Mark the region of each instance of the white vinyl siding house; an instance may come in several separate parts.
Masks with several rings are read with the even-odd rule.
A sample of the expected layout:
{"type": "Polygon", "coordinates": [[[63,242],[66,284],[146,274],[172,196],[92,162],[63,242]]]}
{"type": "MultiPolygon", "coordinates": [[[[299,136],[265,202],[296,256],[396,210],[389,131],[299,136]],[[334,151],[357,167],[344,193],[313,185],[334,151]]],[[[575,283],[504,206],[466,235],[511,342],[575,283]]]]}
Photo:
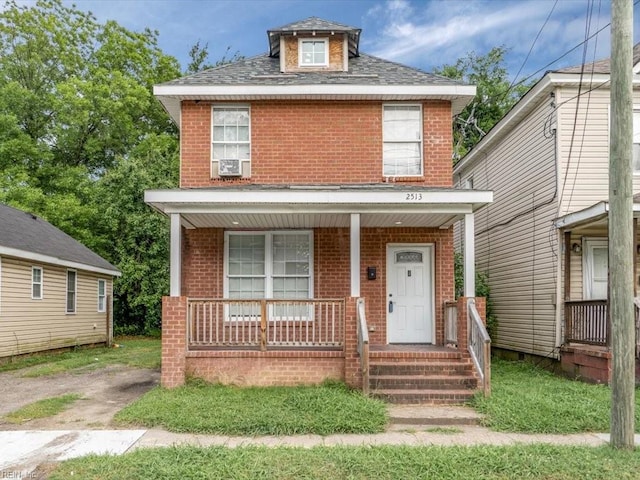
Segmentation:
{"type": "MultiPolygon", "coordinates": [[[[537,104],[529,116],[508,134],[503,141],[491,147],[489,155],[471,163],[454,180],[457,186],[466,186],[468,180],[473,177],[473,188],[481,190],[493,190],[496,202],[480,209],[476,214],[476,270],[487,274],[498,325],[497,335],[493,342],[496,347],[547,356],[554,349],[556,336],[554,296],[556,292],[555,277],[556,261],[553,251],[557,243],[555,231],[550,231],[550,221],[545,222],[546,228],[536,228],[555,214],[555,139],[543,131],[542,126],[551,111],[548,100],[544,99],[537,104]]],[[[460,232],[463,226],[461,221],[456,227],[456,241],[460,241],[460,232]]]]}

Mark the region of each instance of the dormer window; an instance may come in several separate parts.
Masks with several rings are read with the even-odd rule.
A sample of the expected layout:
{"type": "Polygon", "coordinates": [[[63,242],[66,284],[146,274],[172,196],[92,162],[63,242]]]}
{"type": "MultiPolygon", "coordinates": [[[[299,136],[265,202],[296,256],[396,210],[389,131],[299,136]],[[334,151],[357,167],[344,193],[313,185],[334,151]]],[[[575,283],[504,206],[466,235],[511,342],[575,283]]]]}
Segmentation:
{"type": "Polygon", "coordinates": [[[299,66],[304,67],[308,66],[317,67],[323,67],[328,66],[328,39],[299,39],[299,66]]]}

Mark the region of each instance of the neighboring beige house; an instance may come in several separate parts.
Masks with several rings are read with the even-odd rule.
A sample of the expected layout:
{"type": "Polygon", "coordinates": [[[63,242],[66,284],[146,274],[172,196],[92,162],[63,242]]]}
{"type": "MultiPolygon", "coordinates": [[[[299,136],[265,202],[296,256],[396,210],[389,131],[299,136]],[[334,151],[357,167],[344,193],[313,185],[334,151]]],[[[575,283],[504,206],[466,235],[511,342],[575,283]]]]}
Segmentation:
{"type": "MultiPolygon", "coordinates": [[[[518,353],[521,358],[528,354],[559,359],[568,373],[606,383],[610,377],[610,365],[607,288],[607,218],[610,106],[609,59],[590,64],[548,72],[453,169],[455,186],[494,191],[494,202],[477,210],[475,222],[477,270],[487,274],[499,328],[492,344],[497,348],[518,353]]],[[[640,192],[640,76],[634,77],[634,193],[640,192]]],[[[640,44],[634,47],[634,73],[640,69],[640,44]]],[[[640,213],[640,203],[637,199],[634,209],[636,219],[640,213]]],[[[465,227],[458,225],[456,243],[465,227]]]]}
{"type": "Polygon", "coordinates": [[[0,357],[4,357],[57,348],[96,343],[109,343],[112,338],[112,303],[113,277],[121,275],[117,268],[60,230],[37,216],[0,204],[0,357]]]}

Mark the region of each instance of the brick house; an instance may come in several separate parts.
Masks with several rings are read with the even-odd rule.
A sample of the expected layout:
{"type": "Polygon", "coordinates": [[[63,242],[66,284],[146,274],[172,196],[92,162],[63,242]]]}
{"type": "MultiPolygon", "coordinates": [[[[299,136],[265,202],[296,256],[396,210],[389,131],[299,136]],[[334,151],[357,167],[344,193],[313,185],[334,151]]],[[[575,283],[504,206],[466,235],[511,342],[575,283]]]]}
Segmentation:
{"type": "MultiPolygon", "coordinates": [[[[467,311],[484,310],[464,297],[454,304],[453,224],[463,218],[472,233],[474,210],[492,200],[492,192],[452,188],[452,119],[473,97],[476,88],[359,52],[360,29],[313,17],[268,31],[269,53],[210,69],[154,87],[154,93],[179,127],[181,136],[180,189],[145,191],[145,202],[171,218],[170,296],[163,299],[162,385],[169,387],[181,385],[188,374],[219,382],[257,385],[313,383],[334,377],[398,401],[459,401],[468,398],[485,372],[468,350],[467,311]]],[[[474,296],[473,235],[465,240],[465,296],[474,296]]]]}

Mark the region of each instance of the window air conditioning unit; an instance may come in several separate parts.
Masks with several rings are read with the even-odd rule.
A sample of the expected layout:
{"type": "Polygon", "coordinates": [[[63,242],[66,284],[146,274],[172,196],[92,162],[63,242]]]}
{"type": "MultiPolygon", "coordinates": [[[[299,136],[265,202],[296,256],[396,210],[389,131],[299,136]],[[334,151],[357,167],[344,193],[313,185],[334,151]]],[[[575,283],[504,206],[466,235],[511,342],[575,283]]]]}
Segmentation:
{"type": "Polygon", "coordinates": [[[241,163],[240,159],[220,159],[218,165],[218,170],[219,176],[241,176],[241,163]]]}

